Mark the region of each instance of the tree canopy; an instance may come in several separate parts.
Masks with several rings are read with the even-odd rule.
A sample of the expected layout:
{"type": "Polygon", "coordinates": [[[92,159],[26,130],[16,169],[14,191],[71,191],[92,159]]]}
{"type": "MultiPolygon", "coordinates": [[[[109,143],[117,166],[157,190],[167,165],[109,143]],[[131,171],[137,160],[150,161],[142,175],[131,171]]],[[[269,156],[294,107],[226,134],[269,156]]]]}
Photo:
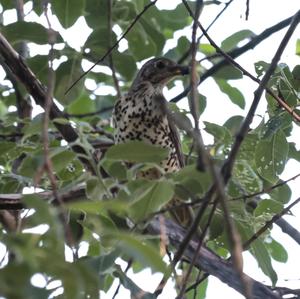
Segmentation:
{"type": "MultiPolygon", "coordinates": [[[[155,298],[161,294],[167,282],[172,280],[179,298],[205,298],[208,275],[215,276],[248,298],[282,298],[287,294],[298,298],[300,292],[277,284],[277,274],[272,265],[272,260],[288,263],[288,250],[280,239],[275,239],[271,234],[273,227],[277,226],[300,245],[300,233],[283,218],[300,200],[291,198],[296,193],[287,183],[300,177],[291,173],[289,181],[280,179],[289,161],[300,161],[299,145],[290,139],[299,123],[300,65],[288,65],[281,56],[300,21],[300,11],[260,32],[244,29],[227,31],[221,44],[217,44],[209,30],[212,25],[222,29],[222,15],[234,0],[220,1],[180,1],[174,9],[159,9],[158,0],[55,0],[49,1],[1,0],[0,65],[0,202],[1,240],[0,295],[7,298],[99,298],[101,291],[106,293],[120,285],[130,291],[132,298],[155,298]],[[169,110],[179,130],[186,166],[176,173],[165,175],[155,181],[136,177],[137,171],[155,167],[160,171],[158,163],[167,156],[165,149],[136,141],[114,145],[111,117],[114,101],[127,92],[141,63],[152,57],[164,56],[191,67],[191,75],[183,78],[177,95],[170,100],[169,110]],[[229,115],[222,126],[212,117],[209,121],[201,119],[212,94],[201,92],[201,86],[210,77],[227,101],[243,110],[244,114],[229,115]],[[280,31],[285,32],[265,62],[258,51],[253,74],[236,60],[280,31]],[[164,275],[155,292],[147,292],[127,275],[128,270],[138,273],[147,268],[164,275]],[[190,227],[182,227],[170,217],[170,202],[175,195],[181,199],[177,206],[188,206],[193,212],[194,218],[190,227]],[[243,273],[242,251],[250,252],[265,275],[270,278],[271,286],[243,273]],[[217,6],[220,12],[210,24],[202,24],[202,18],[208,6],[217,6]],[[246,95],[234,84],[234,80],[252,80],[257,86],[246,95]],[[71,31],[78,23],[86,29],[86,40],[79,41],[71,31]],[[259,122],[253,122],[260,102],[265,102],[267,107],[259,122]],[[187,102],[184,109],[176,105],[181,101],[187,102]],[[126,270],[119,265],[122,259],[127,265],[126,270]],[[202,135],[211,136],[210,143],[202,135]]],[[[251,12],[251,1],[245,1],[245,10],[240,13],[246,19],[251,12]]],[[[295,58],[300,55],[300,39],[295,44],[295,58]]],[[[168,87],[178,86],[177,82],[171,82],[168,87]]]]}

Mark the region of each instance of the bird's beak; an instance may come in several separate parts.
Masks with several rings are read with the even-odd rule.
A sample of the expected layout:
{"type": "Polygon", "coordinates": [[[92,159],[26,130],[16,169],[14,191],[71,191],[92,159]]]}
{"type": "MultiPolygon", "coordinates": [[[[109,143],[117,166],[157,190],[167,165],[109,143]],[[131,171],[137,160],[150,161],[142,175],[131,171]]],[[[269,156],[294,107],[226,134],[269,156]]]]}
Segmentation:
{"type": "Polygon", "coordinates": [[[170,72],[174,74],[175,75],[185,75],[189,74],[190,70],[191,69],[187,66],[175,65],[177,66],[172,66],[170,70],[170,72]]]}
{"type": "Polygon", "coordinates": [[[187,66],[181,66],[179,67],[181,74],[182,75],[186,75],[190,73],[190,68],[187,66]]]}

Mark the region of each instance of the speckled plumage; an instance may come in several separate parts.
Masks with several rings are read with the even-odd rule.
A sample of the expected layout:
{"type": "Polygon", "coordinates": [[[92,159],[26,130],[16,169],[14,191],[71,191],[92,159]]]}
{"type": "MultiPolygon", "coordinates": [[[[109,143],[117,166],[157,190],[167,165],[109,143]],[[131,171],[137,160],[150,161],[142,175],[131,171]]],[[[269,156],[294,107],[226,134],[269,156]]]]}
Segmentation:
{"type": "MultiPolygon", "coordinates": [[[[176,129],[172,121],[168,120],[167,106],[167,102],[163,95],[162,90],[168,81],[177,75],[183,75],[188,73],[188,68],[178,65],[174,62],[165,58],[156,58],[147,62],[138,73],[127,95],[123,96],[116,102],[113,113],[113,117],[115,129],[115,143],[124,143],[131,140],[138,140],[165,148],[169,149],[169,154],[167,158],[161,162],[161,166],[164,170],[166,174],[177,171],[183,166],[183,157],[181,151],[180,143],[176,129]]],[[[191,215],[188,208],[178,208],[170,212],[176,220],[176,221],[184,226],[188,225],[191,219],[191,215]]],[[[160,176],[159,172],[155,168],[139,173],[139,176],[145,177],[149,179],[154,179],[160,176]]],[[[176,203],[179,199],[174,198],[170,204],[176,203]]]]}
{"type": "Polygon", "coordinates": [[[114,110],[115,142],[120,143],[132,140],[138,140],[169,149],[169,157],[160,163],[165,172],[174,172],[183,166],[183,161],[179,141],[175,127],[169,121],[166,112],[166,107],[167,103],[162,92],[163,88],[168,81],[178,74],[182,74],[188,69],[177,65],[172,61],[165,58],[155,58],[146,63],[139,72],[128,93],[116,102],[114,110]],[[166,66],[163,69],[159,68],[159,63],[162,63],[166,66]]]}

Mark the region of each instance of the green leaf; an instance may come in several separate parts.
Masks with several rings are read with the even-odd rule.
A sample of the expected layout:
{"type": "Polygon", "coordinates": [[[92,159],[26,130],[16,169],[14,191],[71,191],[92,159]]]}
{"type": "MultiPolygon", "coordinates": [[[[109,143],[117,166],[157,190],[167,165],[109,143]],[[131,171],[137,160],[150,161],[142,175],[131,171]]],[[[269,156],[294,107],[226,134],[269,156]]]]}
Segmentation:
{"type": "Polygon", "coordinates": [[[134,260],[138,261],[140,263],[145,267],[150,267],[153,271],[157,271],[163,273],[167,273],[167,267],[162,258],[159,254],[159,250],[144,240],[141,240],[137,237],[132,235],[125,232],[116,233],[112,231],[111,236],[118,240],[118,242],[116,245],[119,249],[134,260]]]}
{"type": "Polygon", "coordinates": [[[231,132],[232,136],[235,136],[238,131],[241,127],[242,123],[244,119],[244,117],[239,115],[234,115],[236,116],[233,116],[226,121],[223,126],[225,127],[231,132]]]}
{"type": "MultiPolygon", "coordinates": [[[[193,194],[201,195],[208,190],[208,189],[211,184],[211,178],[208,172],[201,172],[196,169],[195,165],[188,165],[181,169],[177,172],[173,174],[173,178],[176,183],[181,185],[187,190],[193,194]]],[[[190,196],[190,193],[186,196],[185,192],[182,197],[184,198],[185,197],[190,196]]],[[[183,190],[179,189],[176,193],[180,193],[181,194],[183,190]]]]}
{"type": "MultiPolygon", "coordinates": [[[[273,200],[274,200],[283,204],[285,204],[289,202],[291,198],[292,192],[288,184],[284,184],[279,187],[272,190],[269,194],[273,200]]],[[[279,180],[278,183],[283,182],[282,180],[279,180]]]]}
{"type": "Polygon", "coordinates": [[[290,142],[289,145],[289,158],[294,159],[297,161],[300,161],[300,149],[299,151],[296,147],[296,144],[294,142],[290,142]]]}
{"type": "Polygon", "coordinates": [[[119,161],[140,162],[140,163],[147,162],[158,163],[164,159],[168,156],[168,149],[163,148],[148,144],[138,141],[130,141],[130,142],[119,144],[113,145],[115,146],[110,147],[106,153],[106,158],[119,161]]]}
{"type": "Polygon", "coordinates": [[[143,16],[140,20],[141,23],[144,29],[150,38],[152,39],[156,46],[156,54],[154,55],[158,56],[162,54],[161,53],[165,44],[165,38],[163,34],[157,28],[155,20],[150,18],[147,18],[143,16]]]}
{"type": "Polygon", "coordinates": [[[127,169],[125,165],[120,161],[115,161],[107,160],[108,159],[104,160],[103,161],[102,165],[106,172],[112,177],[116,178],[121,181],[127,179],[127,169]]]}
{"type": "Polygon", "coordinates": [[[277,275],[272,266],[271,259],[268,253],[268,251],[266,247],[263,242],[258,239],[252,243],[251,246],[251,252],[254,256],[263,272],[271,279],[273,287],[274,285],[275,287],[277,280],[277,275]]]}
{"type": "Polygon", "coordinates": [[[34,178],[36,175],[39,168],[43,165],[44,161],[44,155],[41,153],[34,153],[36,154],[27,155],[20,165],[19,172],[20,174],[26,177],[34,178]]]}
{"type": "Polygon", "coordinates": [[[299,55],[300,57],[300,39],[297,39],[296,44],[296,55],[299,55]]]}
{"type": "Polygon", "coordinates": [[[67,110],[68,113],[73,114],[83,114],[93,112],[96,110],[95,107],[95,101],[91,100],[87,94],[82,94],[81,96],[76,99],[68,105],[67,110]]]}
{"type": "Polygon", "coordinates": [[[215,143],[219,142],[222,143],[226,143],[226,144],[230,143],[232,138],[230,133],[227,129],[226,127],[218,125],[214,123],[209,123],[211,122],[204,121],[205,127],[205,131],[210,134],[214,136],[215,140],[215,143]]]}
{"type": "Polygon", "coordinates": [[[245,100],[243,95],[236,87],[232,87],[227,81],[219,79],[219,80],[217,79],[215,80],[219,87],[221,91],[228,95],[228,96],[232,102],[233,103],[240,107],[242,109],[246,108],[245,107],[245,100]]]}
{"type": "Polygon", "coordinates": [[[222,51],[223,50],[227,52],[231,50],[237,46],[241,41],[252,38],[252,37],[256,35],[250,30],[246,30],[243,30],[236,32],[230,36],[225,39],[221,44],[222,51]]]}
{"type": "Polygon", "coordinates": [[[157,211],[167,203],[171,200],[174,194],[174,187],[170,182],[166,181],[155,181],[151,182],[146,190],[136,198],[134,198],[132,203],[130,204],[129,215],[136,223],[144,219],[152,213],[157,211]]]}
{"type": "Polygon", "coordinates": [[[270,140],[261,140],[257,145],[255,152],[255,161],[258,173],[267,180],[272,183],[276,183],[278,180],[278,175],[281,174],[284,169],[288,154],[288,150],[289,146],[287,142],[286,138],[283,132],[280,130],[275,134],[274,134],[270,140]]]}
{"type": "Polygon", "coordinates": [[[1,141],[0,152],[0,156],[4,155],[12,150],[16,147],[16,143],[14,142],[5,141],[1,141]]]}
{"type": "Polygon", "coordinates": [[[131,298],[149,299],[153,299],[157,298],[157,296],[153,294],[146,292],[139,287],[128,277],[127,277],[123,271],[117,271],[113,274],[120,279],[122,285],[131,292],[131,298]]]}
{"type": "Polygon", "coordinates": [[[86,193],[89,199],[93,200],[94,201],[101,200],[103,197],[105,193],[104,185],[103,180],[101,183],[100,180],[98,177],[92,176],[94,177],[89,178],[86,183],[86,193]]]}
{"type": "Polygon", "coordinates": [[[200,44],[199,46],[199,50],[203,53],[208,56],[209,55],[215,54],[216,52],[215,48],[212,45],[208,44],[200,44]]]}
{"type": "Polygon", "coordinates": [[[283,209],[283,204],[280,203],[280,202],[270,199],[263,199],[265,200],[260,200],[254,212],[255,216],[257,216],[264,215],[264,214],[272,216],[275,214],[280,213],[283,209]]]}
{"type": "MultiPolygon", "coordinates": [[[[48,44],[48,34],[47,29],[38,23],[30,22],[19,21],[19,22],[12,23],[6,26],[0,28],[3,35],[7,37],[12,44],[22,41],[26,41],[33,42],[39,44],[48,44]]],[[[60,43],[64,41],[57,31],[53,31],[56,36],[56,43],[60,43]]]]}
{"type": "Polygon", "coordinates": [[[232,179],[235,184],[244,191],[249,194],[261,191],[263,186],[262,187],[262,182],[261,180],[246,160],[237,160],[234,166],[232,179]]]}
{"type": "Polygon", "coordinates": [[[286,263],[288,259],[288,254],[284,246],[277,242],[276,240],[272,239],[271,243],[269,242],[265,242],[265,244],[273,259],[277,261],[282,263],[286,263]]]}
{"type": "Polygon", "coordinates": [[[81,260],[81,262],[85,263],[86,264],[90,267],[98,274],[107,274],[112,273],[115,269],[115,261],[120,255],[120,251],[116,249],[106,254],[103,254],[99,256],[95,257],[88,257],[81,260]]]}
{"type": "MultiPolygon", "coordinates": [[[[250,251],[258,263],[259,266],[262,270],[264,274],[268,276],[271,279],[273,287],[276,284],[277,280],[277,275],[272,266],[271,259],[265,244],[260,239],[256,239],[255,241],[251,243],[250,251]]],[[[242,239],[243,237],[243,242],[244,242],[250,238],[253,234],[253,228],[247,223],[236,222],[236,224],[239,229],[242,239]]]]}
{"type": "Polygon", "coordinates": [[[136,23],[134,27],[132,29],[127,36],[129,50],[135,58],[139,61],[155,55],[156,55],[157,49],[155,43],[149,35],[148,37],[148,35],[140,23],[136,23]]]}
{"type": "Polygon", "coordinates": [[[128,204],[123,201],[117,200],[119,199],[115,199],[113,200],[106,200],[90,201],[84,200],[68,204],[66,204],[66,208],[67,207],[71,210],[84,212],[88,214],[95,214],[97,215],[107,211],[121,212],[125,212],[128,208],[128,204]]]}
{"type": "Polygon", "coordinates": [[[67,28],[73,25],[78,18],[84,13],[85,1],[86,0],[63,0],[65,1],[57,0],[52,0],[51,3],[51,7],[54,13],[58,18],[60,22],[64,28],[67,28]]]}
{"type": "Polygon", "coordinates": [[[128,52],[128,50],[124,51],[126,52],[121,53],[117,52],[118,53],[113,53],[113,61],[115,66],[117,70],[126,80],[130,80],[131,81],[137,69],[135,60],[134,59],[128,52]]]}
{"type": "Polygon", "coordinates": [[[263,139],[269,138],[279,130],[283,130],[292,124],[292,117],[289,113],[285,112],[280,112],[280,113],[273,116],[268,120],[263,129],[261,134],[263,139]]]}
{"type": "Polygon", "coordinates": [[[61,148],[60,149],[57,154],[55,151],[52,156],[52,154],[50,155],[51,159],[55,172],[58,172],[64,169],[73,161],[76,156],[74,152],[72,151],[61,148]]]}
{"type": "Polygon", "coordinates": [[[223,67],[213,75],[214,78],[219,79],[230,80],[241,79],[243,76],[241,71],[233,66],[225,66],[223,67]]]}
{"type": "Polygon", "coordinates": [[[27,58],[26,61],[27,62],[29,67],[42,83],[47,84],[48,76],[48,56],[46,55],[36,55],[33,57],[27,58]]]}
{"type": "MultiPolygon", "coordinates": [[[[96,1],[86,0],[85,3],[86,3],[85,12],[85,18],[87,23],[90,28],[105,27],[107,26],[108,5],[108,1],[96,1]]],[[[115,13],[113,10],[112,17],[113,16],[114,18],[115,13]]],[[[115,5],[114,4],[113,9],[114,9],[115,5]]]]}
{"type": "Polygon", "coordinates": [[[238,156],[238,160],[247,160],[250,165],[256,172],[255,157],[255,149],[257,145],[260,140],[258,134],[252,131],[251,133],[247,134],[241,146],[240,152],[239,152],[238,156]]]}
{"type": "Polygon", "coordinates": [[[263,61],[259,61],[254,64],[256,73],[257,73],[258,77],[261,77],[266,71],[269,67],[270,64],[263,61]]]}
{"type": "Polygon", "coordinates": [[[84,89],[84,80],[80,80],[66,95],[65,93],[66,89],[82,74],[81,61],[81,57],[77,55],[77,57],[72,58],[65,62],[61,63],[56,71],[56,75],[54,95],[56,99],[60,101],[60,103],[64,104],[69,103],[73,101],[78,97],[79,97],[84,89]]]}

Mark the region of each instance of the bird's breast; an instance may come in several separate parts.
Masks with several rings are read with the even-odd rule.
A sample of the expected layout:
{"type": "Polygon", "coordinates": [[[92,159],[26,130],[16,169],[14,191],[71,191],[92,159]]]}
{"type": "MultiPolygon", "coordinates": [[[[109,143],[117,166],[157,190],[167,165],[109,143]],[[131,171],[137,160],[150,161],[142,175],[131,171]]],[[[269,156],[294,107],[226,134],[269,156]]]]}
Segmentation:
{"type": "Polygon", "coordinates": [[[152,100],[148,98],[138,99],[140,100],[128,101],[124,100],[117,103],[114,112],[115,134],[115,143],[124,143],[133,140],[137,140],[169,149],[169,155],[167,159],[160,164],[166,172],[172,172],[179,169],[179,164],[174,146],[170,137],[170,128],[167,117],[160,108],[157,103],[149,100],[152,100]]]}

